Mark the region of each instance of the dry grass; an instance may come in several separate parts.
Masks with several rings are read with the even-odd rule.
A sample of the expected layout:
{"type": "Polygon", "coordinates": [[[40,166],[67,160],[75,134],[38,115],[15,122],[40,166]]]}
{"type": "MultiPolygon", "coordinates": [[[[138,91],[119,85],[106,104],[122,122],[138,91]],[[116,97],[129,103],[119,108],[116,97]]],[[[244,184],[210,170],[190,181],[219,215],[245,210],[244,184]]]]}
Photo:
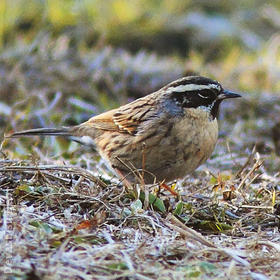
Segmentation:
{"type": "Polygon", "coordinates": [[[164,210],[158,210],[150,199],[149,209],[143,210],[143,200],[138,196],[139,190],[127,190],[116,180],[103,179],[88,171],[76,166],[72,166],[67,162],[63,165],[40,165],[35,162],[3,159],[0,163],[1,207],[1,272],[8,279],[153,279],[211,278],[220,279],[228,278],[233,279],[276,279],[280,277],[279,214],[280,208],[275,199],[279,196],[280,175],[268,176],[262,166],[262,159],[254,151],[235,175],[228,176],[222,175],[215,179],[209,172],[204,171],[196,172],[197,179],[189,178],[176,184],[175,190],[179,193],[179,197],[154,189],[149,191],[165,205],[164,210]]]}

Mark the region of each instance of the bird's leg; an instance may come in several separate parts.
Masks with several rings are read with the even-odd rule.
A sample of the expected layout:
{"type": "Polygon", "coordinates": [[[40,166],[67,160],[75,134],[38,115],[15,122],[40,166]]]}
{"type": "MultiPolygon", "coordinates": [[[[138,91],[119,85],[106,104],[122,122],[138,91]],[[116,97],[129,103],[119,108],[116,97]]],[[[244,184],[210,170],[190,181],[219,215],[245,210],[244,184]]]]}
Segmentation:
{"type": "Polygon", "coordinates": [[[169,192],[173,195],[178,197],[180,195],[170,187],[164,182],[161,182],[159,186],[161,189],[161,187],[168,191],[169,192]]]}
{"type": "Polygon", "coordinates": [[[145,183],[144,180],[145,164],[145,159],[146,161],[145,155],[145,151],[146,145],[144,141],[142,144],[142,173],[141,184],[144,190],[145,197],[144,200],[144,208],[145,210],[148,209],[149,203],[149,191],[148,187],[145,183]]]}

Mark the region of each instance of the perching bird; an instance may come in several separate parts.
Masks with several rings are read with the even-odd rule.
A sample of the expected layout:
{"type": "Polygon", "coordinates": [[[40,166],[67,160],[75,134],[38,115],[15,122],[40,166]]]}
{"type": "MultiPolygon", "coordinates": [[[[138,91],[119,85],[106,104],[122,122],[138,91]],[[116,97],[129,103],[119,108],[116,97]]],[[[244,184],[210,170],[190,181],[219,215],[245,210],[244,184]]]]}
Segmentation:
{"type": "Polygon", "coordinates": [[[123,179],[136,183],[140,177],[147,184],[178,179],[192,172],[209,158],[213,151],[218,137],[218,128],[217,117],[220,104],[224,99],[240,97],[240,95],[223,89],[219,82],[200,76],[190,76],[173,81],[159,90],[116,109],[111,110],[91,118],[82,124],[70,127],[54,128],[40,128],[16,132],[8,136],[13,138],[22,136],[49,135],[72,137],[80,137],[87,136],[91,138],[101,156],[105,159],[116,173],[123,179]]]}

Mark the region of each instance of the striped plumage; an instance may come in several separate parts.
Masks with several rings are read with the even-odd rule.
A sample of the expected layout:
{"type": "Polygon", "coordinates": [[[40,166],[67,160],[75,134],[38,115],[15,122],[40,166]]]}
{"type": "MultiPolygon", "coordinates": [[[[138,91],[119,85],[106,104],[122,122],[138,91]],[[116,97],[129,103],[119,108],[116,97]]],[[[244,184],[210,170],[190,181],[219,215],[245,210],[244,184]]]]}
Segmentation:
{"type": "Polygon", "coordinates": [[[174,81],[157,91],[118,108],[98,115],[79,125],[72,127],[65,127],[58,129],[50,128],[35,129],[13,133],[10,137],[41,135],[73,136],[78,137],[89,136],[95,144],[97,150],[121,178],[132,182],[141,176],[147,184],[156,181],[169,181],[180,178],[193,171],[210,156],[215,146],[218,135],[217,115],[219,106],[223,99],[239,97],[240,95],[224,90],[218,82],[199,76],[189,76],[174,81]]]}

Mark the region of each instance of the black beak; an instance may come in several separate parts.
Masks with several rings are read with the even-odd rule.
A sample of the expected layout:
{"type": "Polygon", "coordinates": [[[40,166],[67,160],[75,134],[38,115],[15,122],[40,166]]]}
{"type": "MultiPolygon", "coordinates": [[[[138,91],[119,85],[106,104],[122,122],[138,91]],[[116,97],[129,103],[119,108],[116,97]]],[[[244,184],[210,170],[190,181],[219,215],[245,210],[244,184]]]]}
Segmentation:
{"type": "Polygon", "coordinates": [[[227,90],[223,90],[223,92],[222,93],[218,95],[218,99],[221,100],[227,99],[230,98],[235,98],[242,97],[241,95],[227,90]]]}

